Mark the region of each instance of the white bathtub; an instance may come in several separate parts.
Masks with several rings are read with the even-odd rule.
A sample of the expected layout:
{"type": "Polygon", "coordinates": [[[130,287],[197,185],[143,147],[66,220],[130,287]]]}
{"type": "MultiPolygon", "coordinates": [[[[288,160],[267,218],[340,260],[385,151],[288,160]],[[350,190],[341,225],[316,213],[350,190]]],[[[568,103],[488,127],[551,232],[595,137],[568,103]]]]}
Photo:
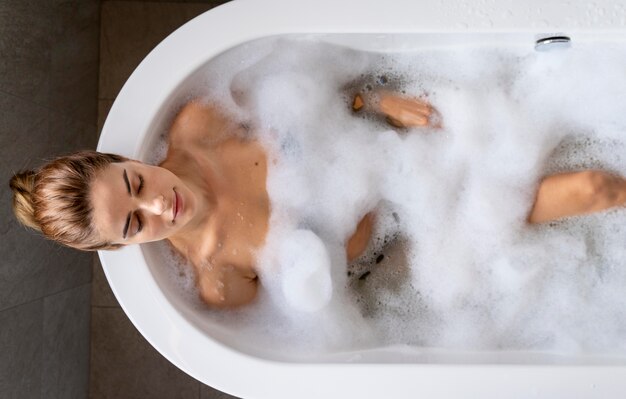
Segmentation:
{"type": "MultiPolygon", "coordinates": [[[[626,359],[622,357],[596,356],[561,356],[523,352],[467,353],[398,347],[331,355],[290,358],[238,340],[198,312],[179,296],[150,246],[130,246],[123,250],[99,253],[108,280],[119,302],[136,327],[161,354],[192,377],[223,391],[243,398],[426,397],[467,397],[490,398],[515,397],[567,398],[586,397],[623,397],[626,390],[626,359]]],[[[238,0],[213,9],[184,25],[156,47],[134,72],[117,97],[104,126],[98,150],[146,160],[145,150],[155,138],[149,132],[162,130],[169,116],[165,111],[186,92],[190,76],[209,60],[228,49],[251,40],[272,35],[318,33],[327,34],[326,40],[368,50],[401,51],[429,47],[445,47],[489,44],[493,43],[527,47],[532,51],[536,38],[564,32],[576,43],[582,41],[613,41],[626,39],[626,7],[607,1],[596,1],[594,5],[574,6],[572,1],[542,1],[524,2],[485,0],[472,4],[466,1],[408,1],[318,0],[303,2],[291,0],[238,0]]]]}

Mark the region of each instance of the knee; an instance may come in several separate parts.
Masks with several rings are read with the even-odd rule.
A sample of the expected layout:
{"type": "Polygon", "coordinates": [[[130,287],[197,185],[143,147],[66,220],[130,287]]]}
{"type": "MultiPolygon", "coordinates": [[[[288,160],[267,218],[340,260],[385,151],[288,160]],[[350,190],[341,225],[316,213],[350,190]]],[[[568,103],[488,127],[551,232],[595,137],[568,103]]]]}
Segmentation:
{"type": "Polygon", "coordinates": [[[601,172],[595,171],[583,171],[585,172],[580,172],[579,177],[581,191],[588,197],[599,197],[603,194],[606,189],[607,180],[605,174],[601,172]]]}

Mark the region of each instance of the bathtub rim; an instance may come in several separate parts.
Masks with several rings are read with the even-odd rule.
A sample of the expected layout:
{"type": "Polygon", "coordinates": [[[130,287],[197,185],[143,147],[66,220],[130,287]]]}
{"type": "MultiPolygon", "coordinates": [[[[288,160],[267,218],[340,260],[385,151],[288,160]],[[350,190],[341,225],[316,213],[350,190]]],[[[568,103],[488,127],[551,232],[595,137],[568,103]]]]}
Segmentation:
{"type": "MultiPolygon", "coordinates": [[[[181,316],[161,292],[146,263],[140,247],[134,246],[111,252],[99,252],[105,274],[120,305],[143,336],[171,362],[193,377],[218,389],[241,397],[270,397],[287,396],[299,387],[309,387],[300,397],[334,396],[339,393],[368,397],[390,393],[390,383],[399,388],[396,397],[417,395],[419,391],[437,397],[472,394],[491,397],[502,393],[504,389],[547,397],[567,393],[578,397],[581,393],[610,395],[612,388],[623,387],[617,381],[626,381],[625,367],[607,365],[593,366],[507,365],[392,364],[352,363],[281,363],[249,356],[209,338],[181,316]],[[345,382],[361,381],[364,368],[380,377],[355,386],[345,382]],[[229,359],[221,365],[207,364],[207,358],[229,359]],[[274,385],[272,377],[279,374],[287,383],[274,385]],[[308,375],[328,383],[311,385],[308,375]],[[528,381],[542,382],[541,388],[529,387],[528,381]],[[555,373],[560,379],[567,378],[568,386],[564,387],[558,382],[555,373]],[[450,384],[449,373],[456,375],[456,385],[450,384]],[[244,375],[246,383],[242,384],[237,377],[244,375]],[[185,326],[184,336],[178,327],[185,326]]],[[[278,0],[259,2],[251,0],[238,0],[215,8],[185,24],[157,46],[135,70],[118,95],[104,125],[98,147],[99,151],[114,152],[133,158],[139,155],[142,141],[181,80],[202,66],[206,60],[238,44],[265,36],[299,33],[367,33],[507,32],[529,35],[533,32],[597,32],[598,26],[577,21],[579,26],[568,26],[557,11],[546,10],[546,18],[554,17],[553,22],[539,26],[530,19],[508,24],[496,22],[489,25],[484,19],[470,20],[459,17],[442,22],[443,10],[430,5],[422,5],[417,16],[396,12],[390,20],[372,20],[373,6],[353,0],[345,0],[340,7],[327,0],[308,4],[278,0]],[[283,9],[284,13],[268,16],[265,25],[254,24],[268,7],[274,9],[283,9]],[[213,33],[220,39],[198,45],[196,32],[213,33]],[[347,29],[341,20],[347,16],[356,21],[347,29]],[[176,58],[175,54],[195,54],[202,50],[202,56],[176,58]],[[158,86],[151,84],[156,75],[162,80],[158,86]],[[239,24],[230,26],[225,22],[238,20],[239,24]],[[290,14],[296,15],[288,18],[280,16],[290,14]]],[[[602,32],[625,33],[623,23],[601,27],[602,32]]],[[[394,0],[396,10],[416,6],[406,1],[394,0]]],[[[511,2],[502,2],[510,7],[518,7],[511,2]]]]}

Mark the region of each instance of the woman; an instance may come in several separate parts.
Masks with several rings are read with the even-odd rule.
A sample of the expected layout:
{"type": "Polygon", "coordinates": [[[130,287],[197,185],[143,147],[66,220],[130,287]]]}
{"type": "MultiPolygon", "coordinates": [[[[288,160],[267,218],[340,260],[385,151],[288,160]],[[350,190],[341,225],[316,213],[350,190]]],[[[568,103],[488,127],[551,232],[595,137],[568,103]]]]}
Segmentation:
{"type": "MultiPolygon", "coordinates": [[[[254,253],[264,242],[267,233],[270,209],[266,188],[267,158],[264,149],[254,140],[243,138],[245,127],[225,115],[218,107],[191,101],[179,112],[170,129],[168,154],[160,166],[152,166],[111,154],[82,152],[55,160],[36,172],[30,171],[14,175],[10,184],[14,194],[14,212],[21,222],[66,245],[83,250],[114,249],[126,245],[166,239],[194,265],[200,295],[207,304],[218,307],[233,307],[252,302],[258,288],[254,253]]],[[[599,171],[585,171],[548,176],[540,183],[535,201],[528,218],[529,223],[539,223],[570,216],[585,214],[623,205],[626,200],[626,179],[599,171]]],[[[422,100],[385,92],[373,95],[356,95],[353,104],[354,112],[372,112],[385,115],[389,123],[401,128],[435,125],[435,111],[422,100]]],[[[367,246],[372,230],[374,215],[368,212],[345,242],[348,262],[358,257],[367,246]]]]}

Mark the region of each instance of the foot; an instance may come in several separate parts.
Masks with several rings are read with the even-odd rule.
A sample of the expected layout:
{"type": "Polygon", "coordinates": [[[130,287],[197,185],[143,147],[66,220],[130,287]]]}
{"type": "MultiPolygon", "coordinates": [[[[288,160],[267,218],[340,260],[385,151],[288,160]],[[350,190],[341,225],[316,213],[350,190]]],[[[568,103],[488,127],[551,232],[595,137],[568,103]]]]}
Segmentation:
{"type": "Polygon", "coordinates": [[[398,128],[419,127],[424,127],[428,126],[439,127],[438,124],[433,123],[435,118],[438,114],[428,102],[417,98],[409,97],[390,92],[379,92],[375,94],[358,94],[354,97],[352,105],[353,111],[357,112],[363,109],[376,111],[385,115],[388,123],[398,128]]]}
{"type": "Polygon", "coordinates": [[[401,96],[394,93],[380,93],[378,103],[378,110],[386,115],[389,123],[397,127],[422,127],[430,125],[434,111],[431,105],[425,101],[417,98],[407,97],[401,96]]]}

